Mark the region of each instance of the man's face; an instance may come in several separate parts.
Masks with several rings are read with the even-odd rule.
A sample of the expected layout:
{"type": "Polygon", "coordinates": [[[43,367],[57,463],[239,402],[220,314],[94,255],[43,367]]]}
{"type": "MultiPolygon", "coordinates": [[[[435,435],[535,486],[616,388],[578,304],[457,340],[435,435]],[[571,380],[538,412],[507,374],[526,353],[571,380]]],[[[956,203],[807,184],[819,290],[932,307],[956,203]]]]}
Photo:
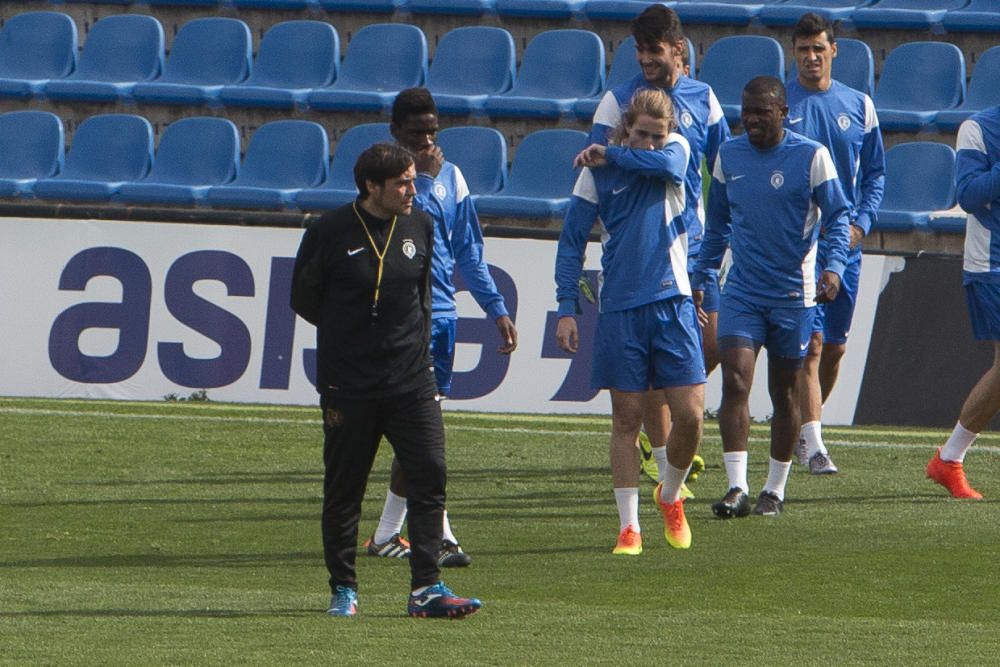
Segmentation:
{"type": "Polygon", "coordinates": [[[680,49],[679,45],[666,42],[636,43],[636,56],[644,77],[650,84],[662,88],[671,88],[675,82],[675,72],[677,72],[677,59],[680,55],[680,49]]]}
{"type": "Polygon", "coordinates": [[[368,180],[366,184],[369,193],[368,203],[373,212],[380,217],[387,218],[397,215],[404,215],[412,212],[415,189],[414,183],[416,176],[415,167],[411,164],[403,174],[386,180],[384,184],[379,184],[368,180]]]}
{"type": "Polygon", "coordinates": [[[798,80],[805,88],[814,89],[826,86],[831,78],[832,62],[837,53],[836,43],[830,44],[826,31],[809,36],[799,37],[793,42],[793,50],[798,72],[798,80]]]}
{"type": "Polygon", "coordinates": [[[391,125],[391,133],[399,145],[414,153],[419,153],[428,149],[436,143],[436,137],[439,130],[438,114],[430,113],[406,117],[399,125],[391,125]]]}
{"type": "Polygon", "coordinates": [[[669,132],[669,127],[667,119],[658,119],[644,114],[640,114],[633,125],[628,128],[627,144],[629,148],[636,149],[657,150],[662,148],[666,145],[669,132]]]}
{"type": "Polygon", "coordinates": [[[778,144],[783,136],[783,121],[789,108],[767,94],[749,94],[745,92],[742,97],[741,120],[750,143],[758,148],[769,148],[778,144]]]}

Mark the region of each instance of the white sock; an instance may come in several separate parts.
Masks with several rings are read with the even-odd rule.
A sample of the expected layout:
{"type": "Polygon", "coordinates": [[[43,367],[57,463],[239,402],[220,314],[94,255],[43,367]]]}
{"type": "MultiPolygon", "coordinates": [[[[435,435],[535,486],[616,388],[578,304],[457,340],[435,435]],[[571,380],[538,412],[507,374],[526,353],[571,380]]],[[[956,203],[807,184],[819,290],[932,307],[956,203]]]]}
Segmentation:
{"type": "Polygon", "coordinates": [[[641,532],[640,529],[638,516],[639,498],[639,490],[636,486],[629,488],[615,488],[614,493],[618,510],[620,523],[620,531],[631,525],[636,532],[641,532]]]}
{"type": "Polygon", "coordinates": [[[661,498],[663,502],[672,503],[680,499],[680,489],[686,478],[690,468],[680,469],[673,466],[668,463],[661,469],[662,488],[661,486],[661,498]]]}
{"type": "Polygon", "coordinates": [[[769,457],[768,476],[767,481],[763,490],[771,492],[783,501],[785,488],[792,464],[792,462],[781,462],[769,457]]]}
{"type": "Polygon", "coordinates": [[[454,544],[458,544],[458,540],[453,534],[448,514],[446,510],[443,513],[442,539],[450,542],[454,544]]]}
{"type": "Polygon", "coordinates": [[[941,449],[940,458],[945,461],[962,463],[967,452],[971,447],[978,435],[964,428],[960,423],[956,423],[955,428],[943,447],[941,449]]]}
{"type": "Polygon", "coordinates": [[[807,454],[807,459],[819,452],[827,455],[828,452],[823,442],[821,431],[821,421],[812,421],[802,424],[800,431],[800,438],[804,440],[806,444],[807,454]]]}
{"type": "Polygon", "coordinates": [[[664,471],[668,465],[667,454],[667,448],[665,447],[652,447],[652,453],[653,457],[657,464],[658,468],[659,481],[664,481],[664,471]]]}
{"type": "Polygon", "coordinates": [[[723,459],[729,483],[728,488],[738,487],[748,494],[749,490],[747,479],[748,451],[742,451],[740,452],[724,452],[723,459]]]}
{"type": "Polygon", "coordinates": [[[407,513],[406,497],[395,495],[391,490],[387,490],[387,495],[379,522],[373,538],[374,542],[381,544],[388,540],[395,534],[401,532],[407,513]]]}

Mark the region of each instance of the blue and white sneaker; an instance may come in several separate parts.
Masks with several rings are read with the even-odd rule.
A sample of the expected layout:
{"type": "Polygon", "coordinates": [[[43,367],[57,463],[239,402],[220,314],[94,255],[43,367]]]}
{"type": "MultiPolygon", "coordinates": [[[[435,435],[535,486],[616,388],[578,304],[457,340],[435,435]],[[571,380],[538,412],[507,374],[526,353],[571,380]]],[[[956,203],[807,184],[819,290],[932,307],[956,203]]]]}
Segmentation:
{"type": "Polygon", "coordinates": [[[444,583],[440,582],[428,588],[418,595],[410,594],[408,606],[408,613],[411,617],[432,618],[461,618],[472,614],[481,608],[482,604],[479,599],[461,597],[454,594],[444,583]]]}
{"type": "Polygon", "coordinates": [[[338,617],[351,617],[356,615],[358,604],[357,592],[351,588],[337,585],[331,600],[330,606],[327,612],[328,615],[338,617]]]}

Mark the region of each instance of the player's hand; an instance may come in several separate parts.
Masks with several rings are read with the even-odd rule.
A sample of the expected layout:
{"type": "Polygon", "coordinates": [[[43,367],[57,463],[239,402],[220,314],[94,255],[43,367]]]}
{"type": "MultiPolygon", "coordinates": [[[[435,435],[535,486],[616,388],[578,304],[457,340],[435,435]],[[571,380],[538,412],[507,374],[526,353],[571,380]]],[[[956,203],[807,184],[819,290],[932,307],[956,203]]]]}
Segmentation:
{"type": "Polygon", "coordinates": [[[509,316],[505,315],[500,317],[495,321],[503,343],[498,347],[497,352],[504,354],[510,354],[517,348],[517,332],[513,322],[509,316]]]}
{"type": "Polygon", "coordinates": [[[817,285],[817,293],[815,299],[816,303],[827,303],[835,300],[839,291],[841,284],[840,278],[835,272],[829,271],[823,271],[817,285]]]}
{"type": "Polygon", "coordinates": [[[592,144],[581,151],[574,159],[573,168],[586,167],[600,167],[608,164],[606,157],[606,146],[599,144],[592,144]]]}
{"type": "Polygon", "coordinates": [[[427,147],[414,153],[414,158],[415,168],[418,173],[425,173],[437,178],[444,161],[443,153],[439,146],[432,144],[427,147]]]}
{"type": "Polygon", "coordinates": [[[696,310],[697,317],[699,325],[703,328],[707,325],[709,320],[707,312],[703,310],[702,306],[704,299],[704,290],[692,290],[692,297],[696,310]]]}
{"type": "Polygon", "coordinates": [[[570,316],[563,316],[558,320],[556,334],[557,343],[563,351],[571,353],[576,353],[578,349],[578,330],[575,318],[570,316]]]}
{"type": "Polygon", "coordinates": [[[849,246],[852,250],[860,244],[865,235],[861,227],[852,223],[849,225],[850,233],[850,242],[849,246]]]}

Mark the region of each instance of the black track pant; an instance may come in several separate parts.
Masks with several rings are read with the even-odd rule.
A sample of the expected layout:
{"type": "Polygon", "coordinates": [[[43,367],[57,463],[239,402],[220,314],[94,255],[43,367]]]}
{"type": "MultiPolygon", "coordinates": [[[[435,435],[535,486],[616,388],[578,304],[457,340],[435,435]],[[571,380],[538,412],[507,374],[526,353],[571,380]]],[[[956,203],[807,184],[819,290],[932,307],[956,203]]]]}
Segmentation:
{"type": "Polygon", "coordinates": [[[325,466],[322,537],[331,590],[339,585],[357,589],[355,564],[358,541],[358,528],[367,481],[381,439],[384,435],[393,448],[406,480],[409,534],[412,552],[410,560],[412,588],[436,584],[439,579],[437,560],[441,544],[446,478],[444,430],[440,405],[432,386],[412,393],[376,399],[351,399],[329,394],[320,397],[324,420],[324,462],[325,466]]]}

